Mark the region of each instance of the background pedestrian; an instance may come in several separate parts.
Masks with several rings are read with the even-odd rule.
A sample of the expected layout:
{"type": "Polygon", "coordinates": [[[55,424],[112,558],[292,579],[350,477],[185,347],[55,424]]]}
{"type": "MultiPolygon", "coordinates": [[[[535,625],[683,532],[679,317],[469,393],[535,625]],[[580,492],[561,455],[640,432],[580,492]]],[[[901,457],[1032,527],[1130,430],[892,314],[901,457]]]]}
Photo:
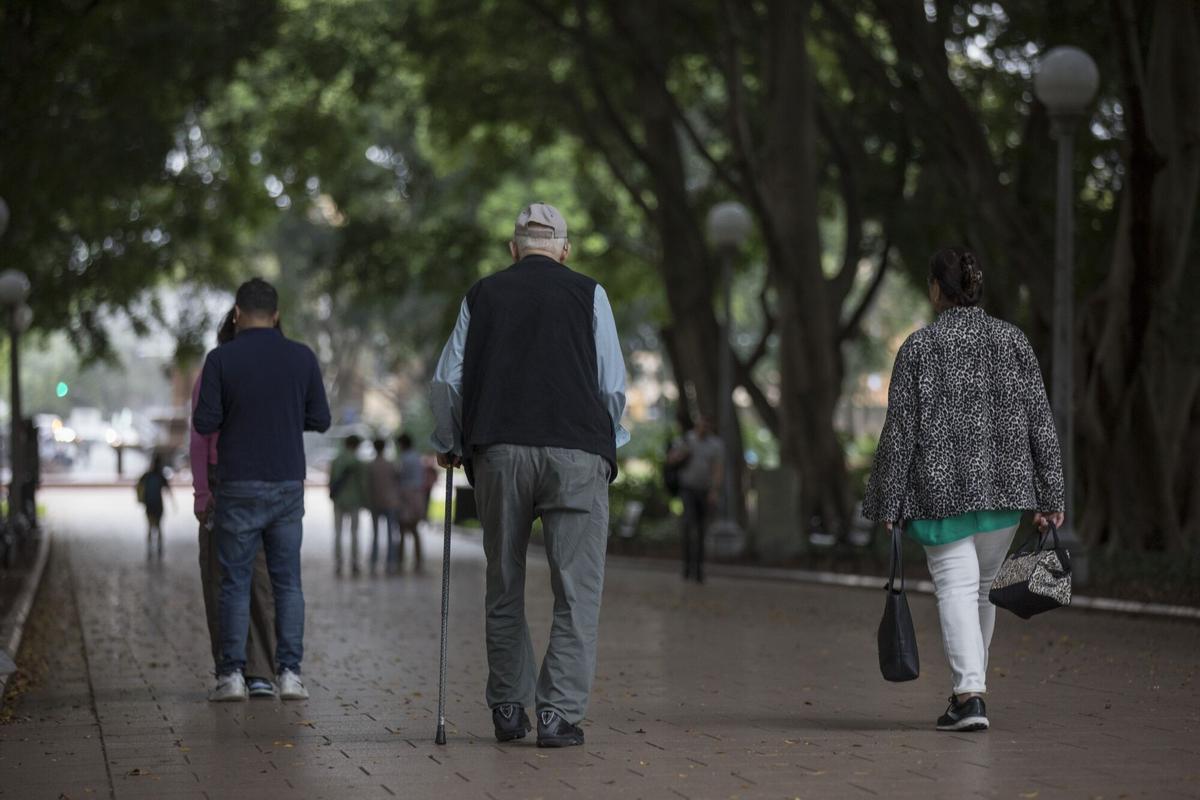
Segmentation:
{"type": "Polygon", "coordinates": [[[161,454],[154,453],[150,467],[139,479],[136,486],[137,496],[145,509],[147,520],[147,559],[152,558],[156,550],[159,560],[163,555],[162,519],[164,512],[164,494],[170,495],[171,491],[165,471],[161,454]]]}
{"type": "Polygon", "coordinates": [[[420,454],[415,450],[411,437],[406,433],[401,433],[396,440],[398,454],[397,467],[397,483],[399,495],[397,561],[402,564],[404,559],[404,543],[407,535],[412,535],[415,567],[418,571],[422,565],[422,552],[418,527],[427,515],[429,491],[425,464],[420,454]]]}
{"type": "Polygon", "coordinates": [[[343,530],[349,535],[351,573],[356,575],[360,574],[359,543],[358,531],[361,512],[366,504],[366,479],[364,466],[357,455],[363,440],[355,434],[345,438],[343,449],[331,463],[329,489],[334,508],[334,543],[335,571],[340,573],[343,565],[342,548],[343,530]]]}
{"type": "Polygon", "coordinates": [[[676,465],[680,499],[683,505],[681,528],[683,575],[685,580],[694,578],[699,584],[704,581],[705,536],[709,519],[719,500],[719,490],[722,485],[724,468],[724,443],[714,432],[711,418],[701,415],[667,456],[668,465],[676,465]]]}
{"type": "Polygon", "coordinates": [[[384,525],[385,549],[385,569],[391,569],[394,562],[395,538],[398,513],[400,509],[399,489],[398,485],[399,475],[396,466],[386,458],[386,439],[378,438],[373,441],[374,459],[366,465],[368,509],[371,521],[371,538],[370,567],[373,572],[376,568],[378,559],[378,543],[380,524],[384,525]]]}

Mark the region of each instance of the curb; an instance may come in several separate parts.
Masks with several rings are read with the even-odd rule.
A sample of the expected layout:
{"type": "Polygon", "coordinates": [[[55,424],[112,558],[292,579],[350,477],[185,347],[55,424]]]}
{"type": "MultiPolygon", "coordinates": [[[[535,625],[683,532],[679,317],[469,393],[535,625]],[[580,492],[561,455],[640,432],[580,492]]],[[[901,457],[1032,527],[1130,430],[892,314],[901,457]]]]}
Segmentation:
{"type": "MultiPolygon", "coordinates": [[[[13,606],[0,623],[0,661],[10,659],[15,662],[22,638],[25,625],[37,594],[49,555],[51,534],[47,528],[43,528],[38,539],[38,549],[33,566],[13,606]]],[[[4,696],[11,673],[0,673],[0,698],[4,696]]]]}
{"type": "MultiPolygon", "coordinates": [[[[766,580],[777,582],[814,584],[852,588],[881,589],[887,580],[886,576],[874,576],[772,567],[759,567],[711,563],[704,565],[709,576],[751,580],[766,580]]],[[[1158,617],[1200,622],[1200,608],[1098,597],[1073,596],[1070,608],[1099,612],[1158,617]]],[[[678,572],[676,560],[643,558],[609,555],[608,561],[618,560],[623,566],[663,572],[678,572]]],[[[906,581],[905,589],[916,593],[933,595],[934,584],[927,580],[906,581]]]]}

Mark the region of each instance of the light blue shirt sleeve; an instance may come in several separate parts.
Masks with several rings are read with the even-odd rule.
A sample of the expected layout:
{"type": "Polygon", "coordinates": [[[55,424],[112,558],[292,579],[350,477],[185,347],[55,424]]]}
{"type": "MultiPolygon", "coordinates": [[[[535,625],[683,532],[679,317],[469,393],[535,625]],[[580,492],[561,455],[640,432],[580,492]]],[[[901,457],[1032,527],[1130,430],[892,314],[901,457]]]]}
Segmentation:
{"type": "Polygon", "coordinates": [[[430,388],[430,404],[436,427],[429,441],[436,452],[463,455],[462,428],[462,393],[464,352],[470,321],[470,311],[465,298],[461,305],[456,325],[439,358],[430,388]]]}
{"type": "Polygon", "coordinates": [[[629,442],[631,434],[621,425],[626,403],[626,369],[610,302],[603,287],[597,283],[594,295],[594,332],[597,354],[599,388],[602,401],[612,420],[615,442],[618,448],[629,442]]]}

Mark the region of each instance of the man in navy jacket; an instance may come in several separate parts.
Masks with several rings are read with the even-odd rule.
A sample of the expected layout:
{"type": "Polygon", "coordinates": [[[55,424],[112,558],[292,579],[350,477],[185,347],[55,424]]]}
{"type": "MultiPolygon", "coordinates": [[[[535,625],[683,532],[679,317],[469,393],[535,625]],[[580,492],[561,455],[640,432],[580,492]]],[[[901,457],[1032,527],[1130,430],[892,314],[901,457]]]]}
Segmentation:
{"type": "Polygon", "coordinates": [[[239,287],[235,303],[236,339],[212,351],[206,359],[193,424],[199,434],[219,433],[215,519],[222,576],[220,611],[221,658],[216,685],[208,697],[213,701],[240,701],[248,696],[243,674],[253,565],[260,546],[264,549],[275,595],[278,641],[275,659],[281,699],[307,699],[308,695],[299,675],[303,652],[304,601],[301,583],[300,552],[304,508],[303,485],[306,469],[302,432],[323,432],[330,427],[330,413],[317,359],[308,346],[286,339],[278,328],[278,298],[274,287],[257,277],[239,287]]]}

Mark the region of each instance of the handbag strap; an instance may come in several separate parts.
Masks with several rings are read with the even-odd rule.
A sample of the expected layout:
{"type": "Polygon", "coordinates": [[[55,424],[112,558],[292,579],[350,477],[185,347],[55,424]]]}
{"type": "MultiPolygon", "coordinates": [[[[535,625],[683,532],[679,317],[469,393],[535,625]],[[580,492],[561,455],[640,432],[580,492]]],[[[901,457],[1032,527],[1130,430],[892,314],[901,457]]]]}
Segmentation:
{"type": "Polygon", "coordinates": [[[1052,549],[1056,551],[1061,550],[1061,545],[1058,533],[1057,526],[1052,522],[1048,521],[1049,532],[1053,539],[1053,548],[1047,548],[1043,547],[1045,540],[1045,534],[1042,534],[1039,544],[1039,549],[1052,549]]]}
{"type": "Polygon", "coordinates": [[[894,586],[898,571],[900,578],[900,591],[904,590],[905,581],[903,567],[902,541],[901,537],[903,529],[902,523],[893,524],[891,544],[891,566],[889,580],[887,586],[889,592],[895,591],[894,586]]]}
{"type": "Polygon", "coordinates": [[[1061,546],[1056,524],[1048,522],[1048,531],[1042,532],[1035,526],[1030,534],[1014,552],[1014,556],[1027,553],[1031,554],[1047,550],[1061,551],[1061,546]],[[1049,548],[1045,546],[1047,534],[1053,538],[1053,547],[1049,548]],[[1029,545],[1036,541],[1033,547],[1029,545]]]}

